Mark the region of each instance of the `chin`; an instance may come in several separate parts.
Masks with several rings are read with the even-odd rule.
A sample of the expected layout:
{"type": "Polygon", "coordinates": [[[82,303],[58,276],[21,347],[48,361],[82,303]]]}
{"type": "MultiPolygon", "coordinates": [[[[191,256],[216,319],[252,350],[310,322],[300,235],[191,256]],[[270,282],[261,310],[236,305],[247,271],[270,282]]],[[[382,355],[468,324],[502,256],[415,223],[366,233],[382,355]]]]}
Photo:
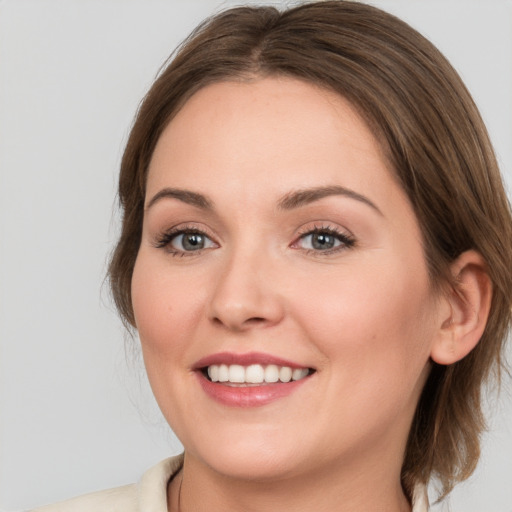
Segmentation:
{"type": "Polygon", "coordinates": [[[256,480],[265,481],[285,478],[300,471],[305,466],[303,461],[305,453],[302,446],[300,450],[297,449],[298,443],[287,443],[281,436],[277,439],[260,435],[258,440],[251,436],[244,437],[229,436],[227,440],[215,438],[215,442],[209,441],[186,449],[186,453],[201,463],[207,466],[216,472],[229,478],[254,481],[256,480]]]}

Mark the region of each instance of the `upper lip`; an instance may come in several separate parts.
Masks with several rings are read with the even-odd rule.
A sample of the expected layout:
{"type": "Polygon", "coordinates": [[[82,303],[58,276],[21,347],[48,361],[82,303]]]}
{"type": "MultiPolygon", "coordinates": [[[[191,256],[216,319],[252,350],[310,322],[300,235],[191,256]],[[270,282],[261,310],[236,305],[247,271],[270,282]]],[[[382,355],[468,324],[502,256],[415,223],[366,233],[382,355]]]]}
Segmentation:
{"type": "Polygon", "coordinates": [[[305,365],[268,354],[257,352],[252,352],[240,354],[229,352],[220,352],[202,358],[193,365],[193,369],[201,369],[213,365],[225,364],[228,365],[237,364],[243,366],[248,366],[252,364],[285,366],[293,368],[311,368],[307,365],[305,365]]]}

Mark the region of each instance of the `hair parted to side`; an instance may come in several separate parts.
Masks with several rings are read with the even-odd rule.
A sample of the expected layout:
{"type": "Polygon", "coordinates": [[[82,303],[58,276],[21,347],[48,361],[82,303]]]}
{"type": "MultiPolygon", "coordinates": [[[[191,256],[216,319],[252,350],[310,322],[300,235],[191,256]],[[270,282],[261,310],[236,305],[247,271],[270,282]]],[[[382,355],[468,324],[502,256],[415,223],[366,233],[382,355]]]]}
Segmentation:
{"type": "Polygon", "coordinates": [[[511,324],[512,288],[512,215],[492,147],[481,117],[461,79],[444,57],[430,42],[401,20],[374,7],[351,1],[327,1],[305,4],[281,12],[273,7],[243,7],[227,10],[206,21],[194,31],[160,75],[140,105],[122,160],[119,187],[119,196],[122,212],[122,231],[110,263],[109,274],[113,295],[120,314],[128,325],[135,326],[131,298],[131,278],[141,239],[146,179],[150,160],[160,134],[191,95],[208,84],[227,80],[248,81],[262,77],[283,75],[298,78],[339,93],[354,105],[373,130],[412,204],[422,230],[425,253],[433,285],[457,287],[449,273],[449,264],[465,250],[474,249],[484,257],[493,286],[491,311],[485,331],[478,345],[467,357],[449,367],[434,364],[416,411],[402,467],[402,481],[405,492],[410,496],[413,485],[437,476],[445,494],[474,471],[479,455],[479,435],[485,426],[480,404],[482,386],[492,374],[499,374],[505,340],[511,324]]]}

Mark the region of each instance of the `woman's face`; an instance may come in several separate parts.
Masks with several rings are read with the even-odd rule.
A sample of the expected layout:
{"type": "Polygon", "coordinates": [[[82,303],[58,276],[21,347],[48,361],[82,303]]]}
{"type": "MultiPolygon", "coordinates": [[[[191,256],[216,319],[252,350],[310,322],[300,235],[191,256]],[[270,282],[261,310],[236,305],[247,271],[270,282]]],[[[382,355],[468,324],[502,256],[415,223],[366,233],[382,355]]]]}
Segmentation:
{"type": "Polygon", "coordinates": [[[436,301],[430,286],[418,224],[407,197],[397,183],[372,133],[346,99],[295,79],[267,78],[248,83],[221,83],[208,86],[194,95],[167,127],[158,142],[149,169],[142,240],[133,275],[133,304],[146,367],[154,394],[168,422],[184,444],[189,460],[227,475],[245,478],[285,477],[320,468],[377,468],[393,464],[399,469],[412,416],[429,369],[430,350],[438,325],[436,301]]]}

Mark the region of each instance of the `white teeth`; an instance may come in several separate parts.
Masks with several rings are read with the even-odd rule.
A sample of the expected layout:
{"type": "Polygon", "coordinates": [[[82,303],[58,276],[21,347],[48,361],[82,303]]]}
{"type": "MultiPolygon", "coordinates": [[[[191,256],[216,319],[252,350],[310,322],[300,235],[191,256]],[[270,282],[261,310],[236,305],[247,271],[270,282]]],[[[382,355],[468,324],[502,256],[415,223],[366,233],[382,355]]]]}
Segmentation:
{"type": "Polygon", "coordinates": [[[211,365],[213,366],[208,367],[208,375],[210,378],[212,382],[217,382],[219,379],[219,366],[215,365],[211,365]]]}
{"type": "Polygon", "coordinates": [[[292,378],[292,369],[289,367],[281,367],[279,373],[279,380],[282,382],[289,382],[292,378]]]}
{"type": "Polygon", "coordinates": [[[300,380],[306,377],[309,373],[308,368],[299,368],[293,369],[286,366],[281,367],[273,364],[265,366],[258,364],[250,365],[246,367],[236,364],[230,365],[222,364],[220,365],[210,365],[207,369],[208,376],[212,382],[226,382],[238,384],[254,384],[284,382],[283,383],[300,380]]]}
{"type": "Polygon", "coordinates": [[[245,369],[243,366],[239,365],[230,365],[229,368],[229,382],[237,383],[241,383],[245,382],[245,369]]]}
{"type": "Polygon", "coordinates": [[[265,379],[265,371],[262,366],[258,364],[248,366],[245,370],[245,381],[249,383],[263,383],[265,379]]]}
{"type": "Polygon", "coordinates": [[[272,383],[276,383],[279,379],[279,368],[275,365],[268,365],[265,369],[265,382],[272,383]]]}
{"type": "Polygon", "coordinates": [[[308,372],[308,370],[306,369],[294,369],[292,373],[292,380],[296,381],[301,379],[307,376],[308,372]]]}
{"type": "Polygon", "coordinates": [[[218,375],[218,381],[221,382],[228,382],[229,380],[229,371],[228,366],[223,364],[218,367],[219,368],[218,375]]]}

